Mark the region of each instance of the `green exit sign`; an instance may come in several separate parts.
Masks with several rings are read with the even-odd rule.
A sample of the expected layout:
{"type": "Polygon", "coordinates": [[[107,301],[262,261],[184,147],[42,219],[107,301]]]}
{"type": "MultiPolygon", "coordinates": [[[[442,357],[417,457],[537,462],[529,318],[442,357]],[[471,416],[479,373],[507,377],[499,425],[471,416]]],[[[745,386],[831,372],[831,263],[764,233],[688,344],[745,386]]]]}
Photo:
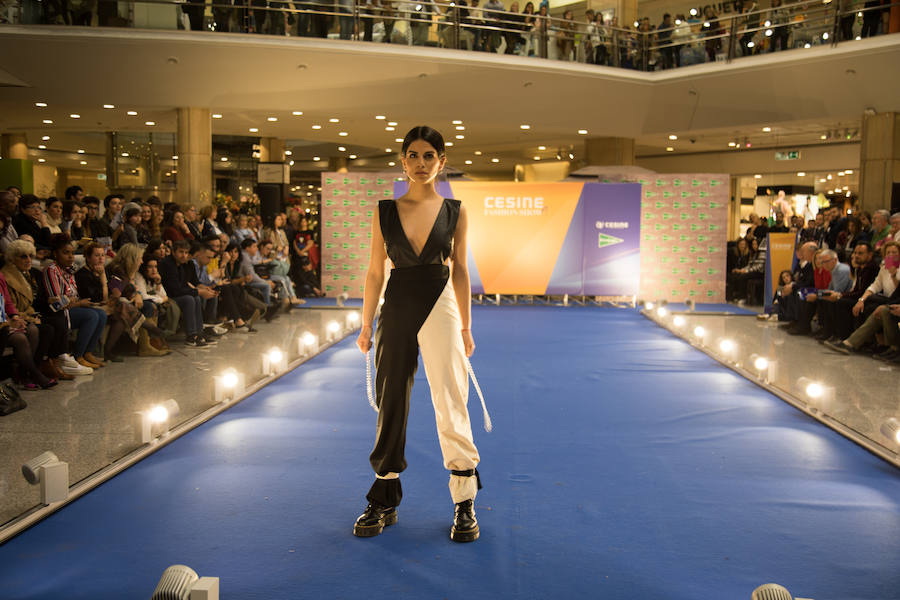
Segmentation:
{"type": "Polygon", "coordinates": [[[780,161],[785,160],[796,160],[800,159],[800,150],[791,150],[787,151],[775,151],[775,159],[780,161]]]}

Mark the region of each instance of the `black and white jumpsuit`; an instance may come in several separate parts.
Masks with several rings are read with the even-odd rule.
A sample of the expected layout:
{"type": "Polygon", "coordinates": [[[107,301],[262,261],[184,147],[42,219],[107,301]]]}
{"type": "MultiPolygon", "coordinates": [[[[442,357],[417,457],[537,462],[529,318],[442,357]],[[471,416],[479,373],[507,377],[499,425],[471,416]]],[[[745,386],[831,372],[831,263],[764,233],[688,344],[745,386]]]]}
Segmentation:
{"type": "Polygon", "coordinates": [[[379,219],[387,254],[393,264],[375,330],[375,398],[378,411],[376,442],[369,461],[377,477],[367,496],[367,500],[386,506],[398,506],[402,496],[399,474],[407,467],[404,455],[409,402],[420,349],[429,384],[444,465],[451,472],[449,486],[454,504],[474,498],[480,485],[476,469],[479,462],[479,454],[474,444],[467,406],[468,378],[465,352],[460,331],[462,324],[448,266],[444,264],[451,255],[460,206],[459,200],[444,199],[422,251],[417,255],[403,231],[395,200],[379,201],[379,219]]]}

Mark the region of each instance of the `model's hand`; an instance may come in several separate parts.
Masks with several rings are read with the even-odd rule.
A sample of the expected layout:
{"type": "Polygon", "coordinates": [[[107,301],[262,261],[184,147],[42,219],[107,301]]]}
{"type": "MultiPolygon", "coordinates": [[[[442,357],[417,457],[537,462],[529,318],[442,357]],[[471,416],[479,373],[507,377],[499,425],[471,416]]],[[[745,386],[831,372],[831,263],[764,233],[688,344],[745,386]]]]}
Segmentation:
{"type": "Polygon", "coordinates": [[[465,354],[467,357],[471,357],[475,349],[475,345],[471,330],[463,330],[461,333],[464,346],[465,354]]]}
{"type": "Polygon", "coordinates": [[[357,345],[362,353],[367,353],[371,349],[372,345],[371,339],[372,337],[372,326],[362,326],[357,340],[357,345]]]}

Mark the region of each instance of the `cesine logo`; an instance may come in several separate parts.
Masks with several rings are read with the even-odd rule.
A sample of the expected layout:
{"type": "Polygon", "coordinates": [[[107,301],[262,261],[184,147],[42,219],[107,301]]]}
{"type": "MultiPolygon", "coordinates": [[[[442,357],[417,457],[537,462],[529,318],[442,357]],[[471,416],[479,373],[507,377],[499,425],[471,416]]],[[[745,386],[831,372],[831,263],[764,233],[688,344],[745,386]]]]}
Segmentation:
{"type": "Polygon", "coordinates": [[[545,208],[544,197],[516,196],[485,196],[483,202],[484,214],[492,216],[539,216],[543,214],[545,208]]]}
{"type": "MultiPolygon", "coordinates": [[[[610,229],[621,230],[629,228],[629,223],[620,221],[595,221],[595,227],[597,230],[610,229]]],[[[625,241],[624,239],[600,232],[598,232],[598,248],[602,248],[618,244],[625,241]]]]}

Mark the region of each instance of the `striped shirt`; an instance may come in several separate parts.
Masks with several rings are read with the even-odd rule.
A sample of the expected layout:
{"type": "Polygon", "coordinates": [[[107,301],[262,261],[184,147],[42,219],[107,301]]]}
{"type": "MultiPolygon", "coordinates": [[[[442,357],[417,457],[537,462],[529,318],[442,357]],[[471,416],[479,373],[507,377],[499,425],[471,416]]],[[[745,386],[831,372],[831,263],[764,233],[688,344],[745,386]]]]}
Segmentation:
{"type": "Polygon", "coordinates": [[[57,263],[53,262],[46,269],[43,275],[44,283],[47,293],[50,298],[58,298],[62,307],[66,310],[70,301],[78,299],[78,294],[76,282],[73,273],[68,269],[61,268],[57,263]]]}

